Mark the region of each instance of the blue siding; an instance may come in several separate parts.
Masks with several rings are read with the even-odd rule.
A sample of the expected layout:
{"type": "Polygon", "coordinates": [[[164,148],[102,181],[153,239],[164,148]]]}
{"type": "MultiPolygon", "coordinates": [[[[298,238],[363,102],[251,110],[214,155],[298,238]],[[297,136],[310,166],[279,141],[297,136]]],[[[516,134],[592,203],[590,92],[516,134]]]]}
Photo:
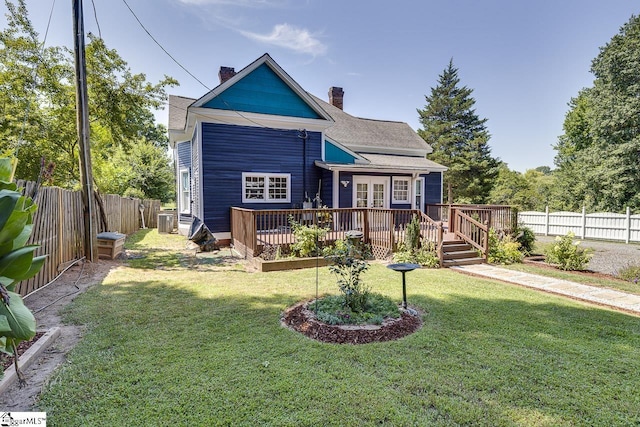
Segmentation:
{"type": "MultiPolygon", "coordinates": [[[[303,185],[303,140],[298,137],[299,132],[295,130],[285,130],[217,124],[202,123],[202,174],[205,187],[203,192],[204,220],[212,232],[225,232],[230,230],[230,207],[234,206],[255,209],[280,209],[302,207],[304,193],[303,185]],[[242,172],[291,173],[291,203],[260,203],[242,204],[242,172]]],[[[319,168],[315,167],[314,161],[320,159],[321,151],[321,134],[317,132],[308,132],[306,152],[307,178],[307,191],[310,198],[314,197],[318,187],[318,181],[322,176],[319,168]]],[[[323,186],[331,183],[323,181],[323,186]]]]}
{"type": "Polygon", "coordinates": [[[435,172],[420,176],[425,178],[425,204],[434,204],[441,203],[442,177],[442,172],[435,172]]]}
{"type": "MultiPolygon", "coordinates": [[[[188,169],[191,177],[191,141],[187,141],[176,144],[177,150],[177,165],[178,189],[181,185],[180,178],[180,170],[184,169],[188,169]]],[[[187,223],[191,221],[191,214],[179,213],[179,221],[187,223]]],[[[180,209],[183,207],[179,207],[180,209]]],[[[179,194],[178,197],[179,200],[179,194]]]]}
{"type": "Polygon", "coordinates": [[[322,168],[321,173],[321,177],[322,181],[321,188],[321,197],[323,205],[329,207],[333,207],[333,191],[332,187],[333,179],[333,173],[330,171],[322,168]]]}
{"type": "Polygon", "coordinates": [[[205,108],[210,108],[277,115],[307,118],[322,118],[297,94],[266,64],[263,64],[204,105],[205,108]]]}
{"type": "Polygon", "coordinates": [[[353,164],[355,161],[355,157],[341,149],[336,146],[328,141],[325,141],[325,161],[332,163],[338,163],[353,164]]]}
{"type": "Polygon", "coordinates": [[[345,180],[350,181],[346,188],[341,184],[339,186],[339,200],[340,208],[351,208],[353,204],[353,174],[350,172],[340,172],[339,175],[340,181],[345,180]]]}

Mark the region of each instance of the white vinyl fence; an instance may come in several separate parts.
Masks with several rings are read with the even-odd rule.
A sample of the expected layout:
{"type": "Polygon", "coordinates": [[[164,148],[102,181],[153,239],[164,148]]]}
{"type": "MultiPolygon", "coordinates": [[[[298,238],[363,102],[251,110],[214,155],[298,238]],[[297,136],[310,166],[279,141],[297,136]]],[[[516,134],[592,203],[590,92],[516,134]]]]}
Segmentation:
{"type": "Polygon", "coordinates": [[[526,211],[518,213],[518,224],[531,228],[536,234],[553,235],[564,235],[570,232],[583,239],[602,239],[628,242],[640,242],[640,215],[631,215],[630,208],[626,209],[626,214],[608,213],[596,213],[586,214],[585,209],[578,213],[572,212],[555,212],[551,213],[547,207],[545,212],[526,211]]]}

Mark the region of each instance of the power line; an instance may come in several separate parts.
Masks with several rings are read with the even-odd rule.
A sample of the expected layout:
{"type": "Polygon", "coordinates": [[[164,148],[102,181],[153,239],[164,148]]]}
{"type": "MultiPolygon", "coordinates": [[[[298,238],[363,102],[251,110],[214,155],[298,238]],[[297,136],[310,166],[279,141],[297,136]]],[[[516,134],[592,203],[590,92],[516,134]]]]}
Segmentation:
{"type": "Polygon", "coordinates": [[[91,0],[93,8],[94,16],[96,24],[98,30],[99,38],[102,39],[101,29],[100,26],[97,15],[97,11],[94,0],[91,0]]]}
{"type": "Polygon", "coordinates": [[[211,89],[206,85],[193,74],[177,60],[163,47],[147,29],[142,23],[135,13],[128,4],[126,0],[122,0],[123,2],[129,10],[141,27],[156,44],[179,66],[188,74],[204,87],[208,90],[211,89]]]}

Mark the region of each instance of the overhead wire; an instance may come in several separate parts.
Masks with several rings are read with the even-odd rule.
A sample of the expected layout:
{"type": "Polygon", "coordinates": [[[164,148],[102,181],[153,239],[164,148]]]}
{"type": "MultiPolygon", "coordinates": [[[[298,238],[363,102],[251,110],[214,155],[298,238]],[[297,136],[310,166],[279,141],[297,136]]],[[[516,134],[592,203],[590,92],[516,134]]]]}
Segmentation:
{"type": "Polygon", "coordinates": [[[183,65],[172,55],[168,51],[151,33],[145,26],[127,2],[126,0],[122,0],[125,5],[138,23],[145,32],[151,39],[162,51],[191,77],[221,100],[230,110],[249,122],[263,128],[269,128],[269,127],[246,116],[229,104],[226,100],[213,90],[210,88],[199,79],[183,65]]]}
{"type": "Polygon", "coordinates": [[[94,16],[94,17],[98,31],[99,38],[102,39],[102,35],[100,25],[98,20],[97,11],[95,3],[95,0],[91,0],[93,8],[94,16]]]}

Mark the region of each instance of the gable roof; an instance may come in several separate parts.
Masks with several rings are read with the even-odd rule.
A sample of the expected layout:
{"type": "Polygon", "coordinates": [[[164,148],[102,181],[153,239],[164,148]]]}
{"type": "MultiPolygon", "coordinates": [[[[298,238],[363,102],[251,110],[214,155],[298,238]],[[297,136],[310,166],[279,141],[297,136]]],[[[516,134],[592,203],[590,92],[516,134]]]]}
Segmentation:
{"type": "Polygon", "coordinates": [[[325,130],[326,136],[346,146],[354,151],[362,153],[370,152],[375,153],[384,153],[418,155],[424,156],[433,150],[407,123],[394,121],[377,120],[355,117],[332,105],[316,97],[311,95],[317,103],[330,114],[334,121],[333,125],[325,130]]]}
{"type": "Polygon", "coordinates": [[[318,119],[332,120],[325,110],[317,104],[314,98],[310,95],[281,68],[266,52],[265,54],[241,70],[232,77],[209,92],[194,102],[192,106],[196,108],[201,107],[217,108],[247,112],[272,114],[289,115],[290,111],[285,108],[285,114],[274,111],[262,111],[254,109],[254,106],[244,104],[237,101],[238,92],[244,90],[234,91],[234,86],[240,84],[245,79],[252,79],[258,81],[253,83],[268,93],[273,88],[261,86],[265,78],[270,80],[267,84],[279,86],[275,89],[280,91],[279,95],[284,98],[280,104],[284,106],[295,103],[300,110],[305,110],[302,117],[318,119]],[[270,78],[271,73],[275,75],[276,79],[270,78]],[[223,95],[228,91],[228,99],[223,95]]]}

